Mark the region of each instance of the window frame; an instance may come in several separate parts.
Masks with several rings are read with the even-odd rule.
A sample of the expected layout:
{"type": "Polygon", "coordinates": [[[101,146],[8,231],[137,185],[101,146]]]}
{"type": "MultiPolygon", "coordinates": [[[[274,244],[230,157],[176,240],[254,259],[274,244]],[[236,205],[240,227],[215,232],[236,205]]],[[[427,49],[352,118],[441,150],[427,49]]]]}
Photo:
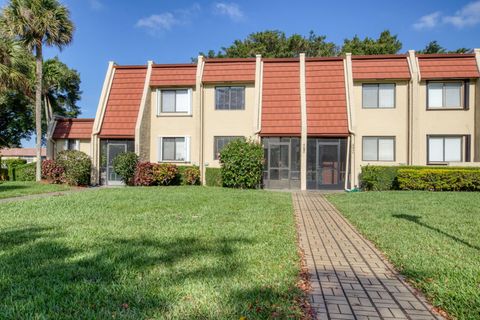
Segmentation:
{"type": "Polygon", "coordinates": [[[157,104],[157,117],[162,116],[191,116],[192,114],[193,99],[192,98],[192,88],[175,88],[156,88],[157,98],[156,96],[157,104]],[[164,111],[163,108],[163,91],[175,91],[175,110],[176,110],[176,97],[177,91],[187,91],[188,99],[189,103],[189,107],[187,112],[181,111],[182,112],[176,111],[164,111]]]}
{"type": "Polygon", "coordinates": [[[79,151],[80,149],[80,140],[78,139],[65,139],[64,146],[64,150],[74,150],[79,151]],[[70,142],[73,142],[75,144],[74,148],[70,148],[70,142]]]}
{"type": "Polygon", "coordinates": [[[245,137],[241,136],[214,136],[213,139],[213,159],[215,160],[219,160],[219,153],[221,152],[217,152],[217,139],[222,138],[232,138],[228,143],[236,139],[241,139],[245,137]]]}
{"type": "MultiPolygon", "coordinates": [[[[191,141],[190,136],[170,135],[168,136],[159,136],[157,139],[157,145],[158,149],[157,156],[157,162],[162,163],[188,163],[191,161],[190,158],[190,147],[191,141]],[[163,157],[164,139],[167,138],[172,138],[177,139],[183,138],[184,140],[184,159],[182,160],[173,159],[169,160],[170,159],[164,159],[163,157]]],[[[174,153],[176,156],[176,142],[175,140],[174,147],[174,153]]]]}
{"type": "Polygon", "coordinates": [[[469,80],[457,80],[451,79],[453,80],[432,80],[426,81],[426,109],[427,111],[458,110],[469,110],[469,80]],[[460,107],[445,107],[446,95],[446,88],[445,84],[460,84],[460,107]],[[429,102],[430,93],[429,90],[429,85],[433,83],[442,83],[442,107],[430,107],[429,102]]]}
{"type": "Polygon", "coordinates": [[[396,162],[396,136],[362,136],[362,161],[365,162],[396,162]],[[379,141],[382,139],[389,140],[393,140],[393,159],[391,160],[380,160],[379,157],[379,141]],[[365,138],[370,139],[376,139],[377,149],[376,160],[365,160],[365,155],[364,144],[365,138]]]}
{"type": "Polygon", "coordinates": [[[426,136],[426,144],[427,150],[426,161],[427,165],[446,165],[451,162],[456,162],[458,161],[445,161],[445,138],[460,138],[460,162],[471,162],[471,135],[467,134],[468,135],[462,134],[430,134],[426,136]],[[443,161],[430,161],[430,138],[443,138],[443,161]]]}
{"type": "Polygon", "coordinates": [[[365,82],[367,83],[362,83],[362,109],[396,109],[396,85],[398,85],[394,82],[382,83],[371,83],[365,82]],[[393,95],[393,107],[381,107],[380,104],[380,85],[386,85],[384,84],[393,85],[394,94],[393,95]],[[376,86],[377,88],[377,107],[365,106],[364,91],[364,87],[367,86],[376,86]]]}
{"type": "Polygon", "coordinates": [[[220,85],[214,87],[214,102],[215,106],[214,106],[216,111],[241,111],[246,109],[246,86],[244,85],[220,85]],[[243,89],[243,104],[241,108],[233,108],[232,110],[231,103],[231,89],[234,88],[239,88],[243,89]],[[226,88],[230,89],[229,92],[229,107],[227,108],[219,108],[217,102],[217,89],[219,89],[220,88],[226,88]]]}

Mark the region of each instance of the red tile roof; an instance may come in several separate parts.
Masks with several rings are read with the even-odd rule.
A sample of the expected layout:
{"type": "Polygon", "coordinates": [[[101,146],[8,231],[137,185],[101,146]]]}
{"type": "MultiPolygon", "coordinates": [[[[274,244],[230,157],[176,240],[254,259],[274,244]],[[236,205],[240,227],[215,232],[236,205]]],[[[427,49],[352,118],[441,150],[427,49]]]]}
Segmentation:
{"type": "Polygon", "coordinates": [[[115,68],[114,77],[107,103],[103,121],[99,136],[105,138],[112,138],[116,137],[123,138],[133,138],[135,134],[135,127],[144,86],[147,68],[143,66],[125,68],[121,67],[115,68]]]}
{"type": "Polygon", "coordinates": [[[238,60],[225,59],[225,61],[213,60],[208,60],[207,58],[205,65],[203,75],[203,82],[207,83],[222,82],[255,82],[255,59],[242,60],[236,61],[238,60]]]}
{"type": "Polygon", "coordinates": [[[306,61],[306,93],[307,115],[307,133],[310,135],[325,136],[347,136],[349,133],[348,128],[346,96],[343,59],[331,60],[306,61]]]}
{"type": "Polygon", "coordinates": [[[450,54],[436,54],[434,55],[418,55],[420,73],[421,79],[437,79],[460,78],[476,78],[480,77],[479,71],[476,62],[475,55],[471,54],[458,54],[454,55],[450,54]]]}
{"type": "Polygon", "coordinates": [[[195,86],[196,82],[196,71],[197,67],[196,64],[180,64],[176,65],[154,65],[152,69],[152,73],[150,81],[150,86],[161,86],[165,87],[172,86],[195,86]]]}
{"type": "MultiPolygon", "coordinates": [[[[0,156],[11,157],[35,157],[36,155],[36,148],[3,148],[5,149],[0,149],[0,156]]],[[[41,156],[46,156],[46,148],[41,148],[41,156]]]]}
{"type": "Polygon", "coordinates": [[[411,76],[406,55],[374,55],[372,56],[352,56],[352,63],[353,79],[357,80],[393,79],[410,79],[411,76]]]}
{"type": "Polygon", "coordinates": [[[58,119],[54,130],[53,137],[55,139],[90,139],[91,137],[94,119],[58,119]]]}
{"type": "Polygon", "coordinates": [[[270,61],[265,60],[263,70],[262,108],[261,135],[300,135],[301,131],[300,89],[299,60],[296,59],[282,62],[270,61]]]}

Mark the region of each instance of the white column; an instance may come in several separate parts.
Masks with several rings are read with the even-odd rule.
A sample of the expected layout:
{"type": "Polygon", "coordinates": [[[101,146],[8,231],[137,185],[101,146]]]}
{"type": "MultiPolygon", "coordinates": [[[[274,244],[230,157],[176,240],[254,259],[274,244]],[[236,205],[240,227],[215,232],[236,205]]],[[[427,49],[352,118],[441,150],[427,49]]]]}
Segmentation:
{"type": "Polygon", "coordinates": [[[306,77],[305,75],[306,71],[305,60],[305,54],[301,52],[300,57],[300,96],[301,118],[301,180],[301,190],[307,190],[307,116],[306,93],[306,86],[305,82],[306,77]]]}

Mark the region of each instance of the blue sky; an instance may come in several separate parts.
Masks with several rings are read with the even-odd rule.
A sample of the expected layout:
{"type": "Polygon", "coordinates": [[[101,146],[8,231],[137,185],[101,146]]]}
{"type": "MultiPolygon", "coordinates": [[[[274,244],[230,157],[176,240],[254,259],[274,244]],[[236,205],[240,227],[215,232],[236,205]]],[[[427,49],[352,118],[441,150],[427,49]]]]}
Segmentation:
{"type": "MultiPolygon", "coordinates": [[[[392,1],[282,1],[238,0],[234,1],[138,0],[62,0],[70,9],[76,28],[73,44],[61,52],[55,49],[46,50],[46,56],[59,55],[60,59],[80,72],[82,81],[81,117],[94,117],[108,61],[112,60],[120,64],[144,64],[148,59],[160,63],[187,62],[201,51],[228,46],[234,39],[242,39],[253,32],[269,29],[280,29],[288,34],[297,33],[306,35],[311,30],[327,36],[327,40],[341,44],[344,38],[355,35],[376,37],[382,30],[387,29],[398,35],[403,44],[402,51],[423,48],[430,40],[438,40],[441,45],[450,49],[480,47],[480,0],[466,1],[440,1],[436,0],[392,1]]],[[[0,0],[2,6],[8,1],[0,0]]]]}

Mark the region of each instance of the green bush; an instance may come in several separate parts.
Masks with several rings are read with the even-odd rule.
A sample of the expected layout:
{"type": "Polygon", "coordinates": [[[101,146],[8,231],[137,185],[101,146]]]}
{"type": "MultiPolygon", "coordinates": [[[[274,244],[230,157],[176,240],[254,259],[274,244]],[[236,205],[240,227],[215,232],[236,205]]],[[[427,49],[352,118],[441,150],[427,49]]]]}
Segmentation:
{"type": "Polygon", "coordinates": [[[184,185],[199,185],[200,183],[200,171],[198,167],[194,166],[192,166],[184,169],[181,175],[182,179],[181,180],[181,184],[184,185]]]}
{"type": "Polygon", "coordinates": [[[213,168],[207,167],[205,171],[205,176],[206,184],[207,186],[211,186],[222,187],[223,185],[221,174],[221,169],[219,168],[213,168]]]}
{"type": "Polygon", "coordinates": [[[20,165],[17,166],[13,169],[16,182],[17,181],[35,181],[36,179],[36,164],[37,163],[33,162],[32,163],[20,165]]]}
{"type": "Polygon", "coordinates": [[[91,161],[89,156],[83,152],[75,150],[65,150],[58,153],[56,161],[59,166],[63,167],[64,171],[65,182],[70,185],[78,186],[80,185],[82,186],[89,185],[90,181],[91,167],[91,161]]]}
{"type": "Polygon", "coordinates": [[[439,191],[480,191],[480,169],[435,169],[430,168],[426,169],[398,169],[398,184],[400,189],[405,190],[416,190],[439,191]]]}
{"type": "Polygon", "coordinates": [[[0,168],[0,181],[7,181],[8,179],[8,169],[4,168],[0,168]]]}
{"type": "Polygon", "coordinates": [[[24,159],[16,158],[11,158],[13,159],[8,159],[2,160],[2,164],[1,167],[7,169],[8,173],[9,180],[13,181],[17,180],[15,178],[15,167],[26,164],[28,162],[24,159]]]}
{"type": "Polygon", "coordinates": [[[262,173],[263,169],[264,153],[261,143],[253,140],[247,140],[239,138],[228,143],[222,150],[220,154],[221,173],[223,185],[227,187],[240,188],[255,188],[259,186],[261,182],[262,173]]]}
{"type": "Polygon", "coordinates": [[[363,167],[360,176],[360,188],[365,191],[376,191],[395,190],[399,190],[400,188],[398,180],[398,171],[405,169],[415,170],[430,169],[457,170],[475,170],[478,168],[472,167],[451,167],[413,166],[373,166],[369,165],[363,167]]]}
{"type": "Polygon", "coordinates": [[[178,169],[176,165],[175,164],[161,163],[160,164],[156,164],[153,169],[153,175],[156,182],[160,185],[170,185],[175,184],[178,178],[178,169]]]}
{"type": "Polygon", "coordinates": [[[119,154],[113,161],[113,166],[115,173],[119,175],[124,183],[127,185],[134,185],[134,178],[137,165],[138,161],[138,156],[133,152],[125,152],[119,154]]]}

